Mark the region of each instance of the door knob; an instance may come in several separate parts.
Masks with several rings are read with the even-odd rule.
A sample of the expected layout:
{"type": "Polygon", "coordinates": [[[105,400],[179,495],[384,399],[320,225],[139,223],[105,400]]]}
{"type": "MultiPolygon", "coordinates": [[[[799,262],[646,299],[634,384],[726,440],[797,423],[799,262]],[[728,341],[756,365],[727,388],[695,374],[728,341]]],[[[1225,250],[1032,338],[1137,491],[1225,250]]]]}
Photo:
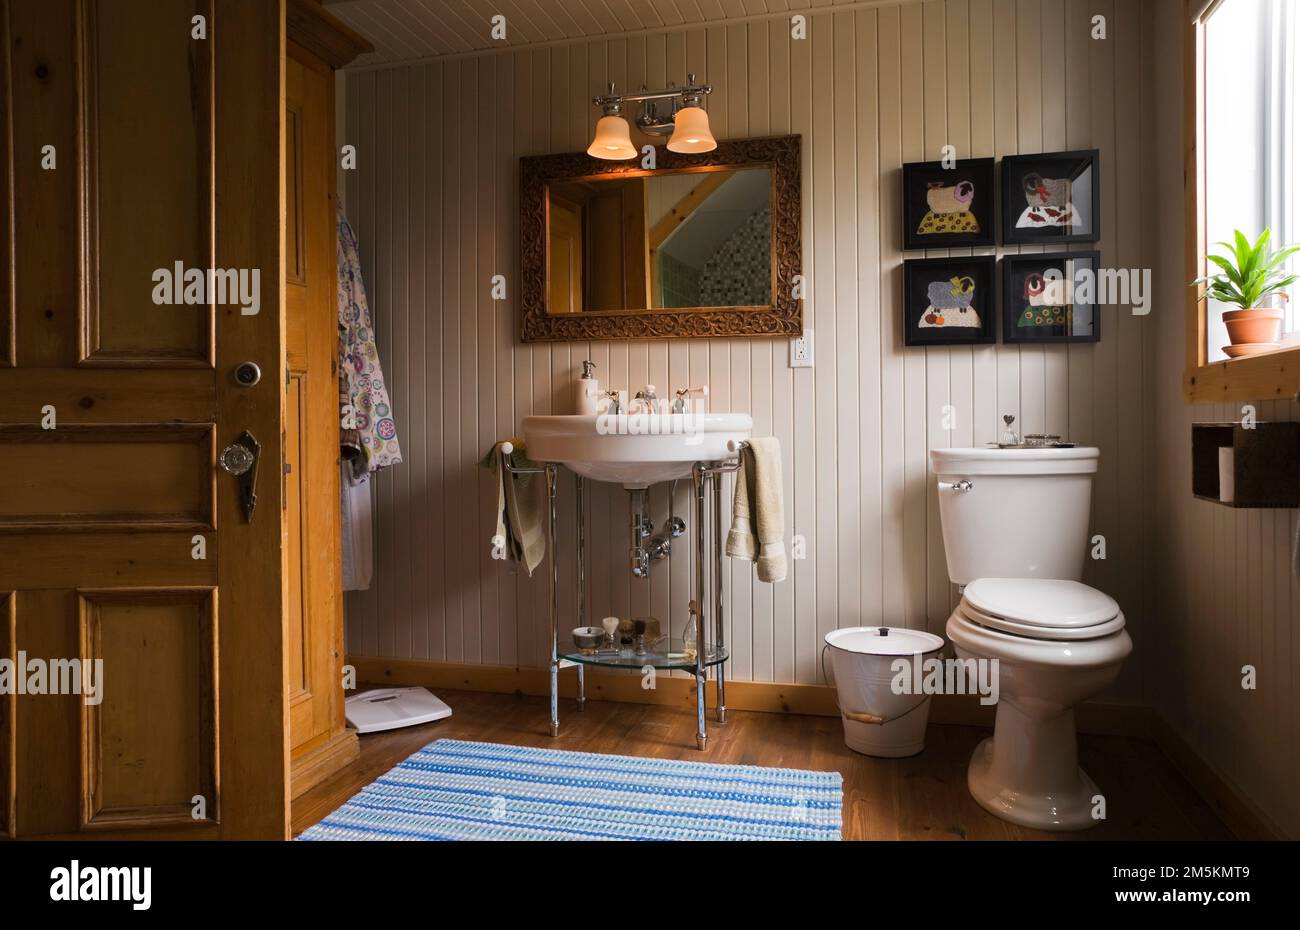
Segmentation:
{"type": "Polygon", "coordinates": [[[218,465],[226,472],[236,477],[239,483],[240,503],[246,523],[251,522],[256,503],[256,484],[258,460],[260,455],[260,444],[248,431],[244,431],[233,443],[222,449],[218,456],[218,465]]]}
{"type": "Polygon", "coordinates": [[[235,476],[242,476],[253,466],[255,459],[254,455],[245,445],[234,443],[222,450],[219,457],[219,464],[227,472],[235,476]]]}

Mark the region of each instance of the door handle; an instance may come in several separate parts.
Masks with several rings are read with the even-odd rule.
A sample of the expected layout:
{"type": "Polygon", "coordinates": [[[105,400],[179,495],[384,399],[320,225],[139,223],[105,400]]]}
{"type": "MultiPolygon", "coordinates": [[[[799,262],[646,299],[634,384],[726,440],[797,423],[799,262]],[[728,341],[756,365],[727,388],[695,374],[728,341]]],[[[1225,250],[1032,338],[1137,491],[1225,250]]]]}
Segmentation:
{"type": "Polygon", "coordinates": [[[233,443],[225,447],[218,456],[218,464],[226,472],[236,477],[239,483],[240,504],[246,523],[251,523],[257,499],[255,491],[260,450],[260,445],[250,432],[244,431],[233,443]]]}

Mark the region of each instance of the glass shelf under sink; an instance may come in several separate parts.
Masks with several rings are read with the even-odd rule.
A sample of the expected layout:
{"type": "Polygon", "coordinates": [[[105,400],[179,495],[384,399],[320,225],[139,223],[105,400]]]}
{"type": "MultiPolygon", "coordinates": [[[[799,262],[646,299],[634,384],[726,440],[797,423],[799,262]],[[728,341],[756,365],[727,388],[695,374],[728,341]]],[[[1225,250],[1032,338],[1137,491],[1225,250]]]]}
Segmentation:
{"type": "MultiPolygon", "coordinates": [[[[586,654],[570,640],[560,640],[557,645],[557,654],[560,659],[582,664],[605,667],[638,669],[649,666],[659,669],[672,669],[692,671],[696,669],[695,657],[685,657],[681,639],[671,638],[662,641],[652,649],[649,645],[644,655],[636,655],[631,647],[624,648],[617,654],[586,654]]],[[[726,661],[730,656],[725,648],[719,649],[714,645],[709,645],[705,651],[705,666],[713,666],[726,661]]]]}

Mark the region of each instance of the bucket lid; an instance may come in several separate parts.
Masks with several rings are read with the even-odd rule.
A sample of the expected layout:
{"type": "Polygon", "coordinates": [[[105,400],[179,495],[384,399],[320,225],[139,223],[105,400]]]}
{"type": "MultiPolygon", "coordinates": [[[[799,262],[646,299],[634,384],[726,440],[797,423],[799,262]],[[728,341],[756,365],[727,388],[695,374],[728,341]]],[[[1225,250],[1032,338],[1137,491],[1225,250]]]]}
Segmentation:
{"type": "Polygon", "coordinates": [[[864,627],[860,626],[835,630],[825,635],[825,642],[829,645],[852,653],[881,656],[903,656],[935,652],[943,647],[945,641],[939,636],[920,630],[890,627],[864,627]]]}
{"type": "Polygon", "coordinates": [[[1120,616],[1119,606],[1114,599],[1102,592],[1073,580],[1010,578],[982,578],[967,585],[963,594],[965,600],[980,612],[1028,626],[1046,629],[1076,630],[1098,627],[1120,616]]]}

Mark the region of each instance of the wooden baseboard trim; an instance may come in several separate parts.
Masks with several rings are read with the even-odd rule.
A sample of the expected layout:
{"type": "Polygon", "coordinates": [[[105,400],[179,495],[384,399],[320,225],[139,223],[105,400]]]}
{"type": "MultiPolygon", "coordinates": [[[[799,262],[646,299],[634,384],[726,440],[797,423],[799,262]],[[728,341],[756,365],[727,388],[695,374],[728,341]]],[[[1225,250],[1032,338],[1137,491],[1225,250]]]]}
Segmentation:
{"type": "MultiPolygon", "coordinates": [[[[1284,833],[1211,766],[1191,746],[1155,709],[1145,705],[1086,703],[1075,710],[1078,731],[1094,735],[1135,737],[1154,741],[1238,838],[1280,840],[1284,833]]],[[[441,663],[425,660],[351,656],[347,661],[356,668],[358,682],[390,686],[411,686],[540,696],[549,695],[549,673],[547,669],[441,663]]],[[[834,687],[825,685],[762,683],[737,681],[726,683],[727,707],[736,710],[838,717],[834,687]]],[[[653,690],[643,689],[641,675],[635,671],[615,672],[588,669],[586,685],[587,699],[694,707],[696,682],[688,676],[660,675],[653,690]]],[[[993,726],[995,707],[981,705],[975,696],[936,695],[931,706],[931,721],[940,725],[993,726]]],[[[576,675],[570,670],[561,671],[561,697],[576,698],[576,675]]],[[[712,707],[715,684],[710,680],[707,700],[712,707]]]]}
{"type": "MultiPolygon", "coordinates": [[[[539,696],[549,695],[549,673],[547,669],[457,664],[394,658],[349,657],[348,662],[356,668],[358,682],[391,686],[411,686],[539,696]]],[[[834,686],[822,685],[728,681],[726,688],[728,709],[736,710],[838,717],[834,686]]],[[[692,707],[695,701],[695,683],[693,677],[660,674],[653,690],[643,688],[640,673],[588,669],[585,693],[588,699],[692,707]]],[[[1077,710],[1079,731],[1103,735],[1150,736],[1150,725],[1145,716],[1146,708],[1128,705],[1088,704],[1077,710]]],[[[948,725],[993,726],[995,707],[981,705],[975,696],[936,695],[931,704],[931,721],[948,725]]],[[[576,698],[576,674],[562,670],[560,688],[562,698],[576,698]]],[[[712,706],[715,696],[715,682],[709,681],[707,699],[712,706]]]]}
{"type": "Polygon", "coordinates": [[[1186,778],[1237,838],[1244,840],[1283,840],[1286,834],[1271,818],[1231,784],[1219,771],[1202,757],[1179,731],[1161,715],[1152,711],[1153,723],[1151,737],[1175,766],[1186,778]]]}
{"type": "Polygon", "coordinates": [[[322,744],[298,756],[292,757],[290,767],[291,799],[297,798],[342,768],[359,758],[360,749],[358,734],[354,729],[347,728],[322,744]]]}

